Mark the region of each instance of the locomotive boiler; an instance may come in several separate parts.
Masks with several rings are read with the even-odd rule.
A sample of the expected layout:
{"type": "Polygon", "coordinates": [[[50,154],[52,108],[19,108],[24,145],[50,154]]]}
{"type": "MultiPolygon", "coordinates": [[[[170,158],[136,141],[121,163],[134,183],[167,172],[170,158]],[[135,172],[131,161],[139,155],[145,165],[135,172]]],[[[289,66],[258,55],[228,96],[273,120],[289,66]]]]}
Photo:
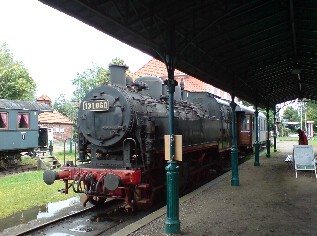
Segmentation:
{"type": "MultiPolygon", "coordinates": [[[[84,203],[90,202],[95,205],[103,203],[107,198],[115,198],[124,199],[126,206],[130,208],[146,208],[152,205],[156,192],[165,192],[165,180],[164,135],[169,134],[169,106],[165,86],[159,78],[151,77],[140,77],[134,81],[125,75],[126,66],[110,65],[111,83],[102,85],[91,90],[85,97],[80,106],[78,114],[78,160],[80,164],[68,163],[57,172],[49,170],[44,172],[43,177],[46,184],[51,184],[58,179],[65,182],[65,187],[61,192],[68,193],[69,188],[78,193],[84,193],[87,197],[84,203]]],[[[231,124],[231,110],[227,104],[218,102],[212,95],[206,92],[187,92],[178,87],[175,92],[174,111],[174,133],[182,136],[183,161],[179,162],[180,170],[180,187],[183,191],[186,187],[195,185],[203,180],[207,180],[224,165],[228,163],[230,154],[231,124]]]]}

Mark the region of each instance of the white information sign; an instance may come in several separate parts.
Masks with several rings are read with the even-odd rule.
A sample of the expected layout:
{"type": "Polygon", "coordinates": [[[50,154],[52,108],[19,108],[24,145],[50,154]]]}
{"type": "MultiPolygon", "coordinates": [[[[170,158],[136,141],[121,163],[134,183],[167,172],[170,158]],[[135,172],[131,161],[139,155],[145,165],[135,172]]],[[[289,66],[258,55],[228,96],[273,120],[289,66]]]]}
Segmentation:
{"type": "Polygon", "coordinates": [[[294,164],[296,175],[296,179],[297,177],[297,171],[300,170],[315,170],[315,175],[316,173],[316,168],[314,155],[314,151],[312,145],[294,145],[293,154],[294,160],[294,164]]]}

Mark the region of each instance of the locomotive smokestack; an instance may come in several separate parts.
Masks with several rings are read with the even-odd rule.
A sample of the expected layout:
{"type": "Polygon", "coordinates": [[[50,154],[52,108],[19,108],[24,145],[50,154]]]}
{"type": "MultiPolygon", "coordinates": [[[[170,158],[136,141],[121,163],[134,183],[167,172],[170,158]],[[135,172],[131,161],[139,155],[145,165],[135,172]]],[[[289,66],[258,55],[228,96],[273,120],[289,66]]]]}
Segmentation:
{"type": "Polygon", "coordinates": [[[128,68],[127,66],[123,66],[114,64],[110,64],[112,65],[109,65],[110,75],[111,84],[122,85],[122,86],[126,86],[126,71],[128,68]]]}

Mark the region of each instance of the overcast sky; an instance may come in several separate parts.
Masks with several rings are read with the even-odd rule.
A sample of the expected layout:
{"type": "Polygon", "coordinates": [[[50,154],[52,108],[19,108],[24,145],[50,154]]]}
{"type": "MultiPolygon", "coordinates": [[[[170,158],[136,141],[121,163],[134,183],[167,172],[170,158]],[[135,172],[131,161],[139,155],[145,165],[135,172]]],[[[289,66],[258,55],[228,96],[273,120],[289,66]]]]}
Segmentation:
{"type": "Polygon", "coordinates": [[[6,42],[11,52],[13,53],[15,60],[22,61],[37,84],[37,97],[46,94],[53,100],[57,98],[60,94],[65,94],[67,98],[71,98],[73,89],[71,82],[72,79],[76,78],[76,74],[92,67],[93,63],[101,66],[107,68],[112,59],[116,57],[123,59],[129,67],[130,71],[134,72],[141,67],[151,59],[151,57],[106,35],[95,29],[77,20],[35,0],[0,0],[0,44],[6,42]]]}

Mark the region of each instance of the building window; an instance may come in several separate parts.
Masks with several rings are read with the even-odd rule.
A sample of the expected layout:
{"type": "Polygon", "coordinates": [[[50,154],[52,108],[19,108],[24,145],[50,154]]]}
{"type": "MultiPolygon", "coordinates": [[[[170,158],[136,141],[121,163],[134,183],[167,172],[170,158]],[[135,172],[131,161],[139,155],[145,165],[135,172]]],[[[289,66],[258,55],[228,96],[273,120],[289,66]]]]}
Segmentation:
{"type": "Polygon", "coordinates": [[[18,129],[29,129],[29,113],[18,113],[17,121],[17,125],[18,129]]]}
{"type": "Polygon", "coordinates": [[[0,112],[0,129],[8,129],[8,113],[6,112],[0,112]]]}

